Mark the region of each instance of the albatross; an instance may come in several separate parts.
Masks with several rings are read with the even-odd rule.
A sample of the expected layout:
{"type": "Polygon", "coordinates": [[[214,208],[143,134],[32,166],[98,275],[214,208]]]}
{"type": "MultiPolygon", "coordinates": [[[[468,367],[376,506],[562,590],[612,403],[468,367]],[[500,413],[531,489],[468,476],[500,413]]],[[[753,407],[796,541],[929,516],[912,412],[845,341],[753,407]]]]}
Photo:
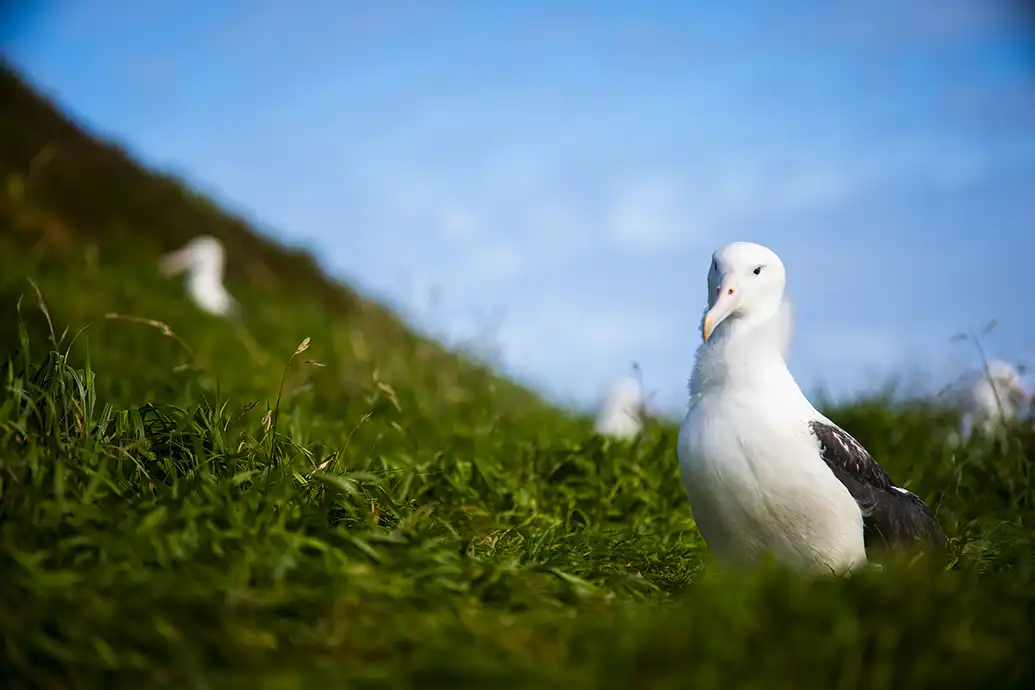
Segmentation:
{"type": "Polygon", "coordinates": [[[768,554],[778,563],[798,571],[820,574],[847,574],[867,565],[867,549],[913,545],[944,546],[947,538],[920,497],[898,486],[856,439],[813,407],[800,388],[785,363],[791,327],[789,304],[784,298],[786,275],[783,263],[773,251],[758,244],[737,241],[715,250],[708,276],[708,305],[702,321],[702,340],[689,383],[690,403],[678,436],[678,454],[685,488],[697,527],[720,564],[747,565],[768,554]]]}
{"type": "Polygon", "coordinates": [[[987,361],[986,367],[974,377],[966,391],[964,402],[965,412],[961,425],[961,436],[968,439],[976,428],[986,435],[992,436],[998,425],[1015,420],[1021,417],[1025,407],[1032,404],[1034,395],[1024,384],[1017,369],[1008,362],[997,360],[987,361]]]}
{"type": "Polygon", "coordinates": [[[622,439],[634,438],[642,429],[645,415],[645,406],[640,382],[630,376],[623,376],[617,380],[609,391],[595,422],[595,430],[602,435],[622,439]]]}
{"type": "Polygon", "coordinates": [[[235,318],[240,315],[240,307],[223,285],[223,276],[225,260],[225,251],[221,242],[214,237],[207,235],[200,235],[191,240],[186,246],[162,256],[160,267],[165,276],[174,276],[187,270],[187,292],[190,299],[202,310],[217,316],[235,318]]]}

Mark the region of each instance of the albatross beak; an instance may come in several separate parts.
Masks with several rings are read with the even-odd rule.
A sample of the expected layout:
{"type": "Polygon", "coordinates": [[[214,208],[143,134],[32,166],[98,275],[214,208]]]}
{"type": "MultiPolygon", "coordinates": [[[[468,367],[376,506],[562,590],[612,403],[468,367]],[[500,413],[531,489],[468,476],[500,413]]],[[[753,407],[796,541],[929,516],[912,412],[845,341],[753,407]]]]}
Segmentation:
{"type": "Polygon", "coordinates": [[[717,289],[716,298],[712,306],[704,316],[702,331],[704,343],[708,341],[716,327],[732,314],[739,304],[740,298],[740,293],[737,288],[734,276],[727,274],[722,277],[720,284],[717,289]]]}

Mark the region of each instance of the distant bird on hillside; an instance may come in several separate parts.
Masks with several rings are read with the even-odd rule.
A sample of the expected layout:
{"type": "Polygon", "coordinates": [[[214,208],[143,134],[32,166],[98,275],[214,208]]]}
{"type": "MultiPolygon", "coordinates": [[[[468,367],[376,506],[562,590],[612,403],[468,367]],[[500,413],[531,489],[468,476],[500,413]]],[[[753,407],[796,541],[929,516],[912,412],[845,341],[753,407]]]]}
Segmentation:
{"type": "Polygon", "coordinates": [[[963,401],[963,409],[964,415],[961,423],[960,436],[964,439],[968,439],[976,428],[986,435],[991,435],[1000,423],[1019,419],[1028,411],[1024,408],[1032,406],[1033,394],[1023,383],[1017,369],[1007,362],[996,360],[988,361],[986,368],[976,374],[964,390],[963,401]]]}
{"type": "Polygon", "coordinates": [[[789,346],[791,322],[784,298],[785,268],[779,257],[766,247],[738,241],[714,252],[708,279],[708,306],[702,322],[703,344],[699,347],[689,386],[689,409],[681,426],[677,447],[684,484],[698,529],[719,560],[728,564],[751,564],[767,553],[784,566],[808,573],[840,575],[867,565],[867,549],[897,547],[919,542],[941,547],[947,539],[921,498],[898,486],[859,442],[812,406],[787,368],[785,357],[789,346]]]}
{"type": "Polygon", "coordinates": [[[221,241],[207,234],[196,237],[183,247],[162,257],[160,267],[165,276],[174,276],[187,271],[186,290],[189,298],[202,310],[216,316],[235,318],[241,313],[237,301],[227,292],[223,282],[225,259],[225,251],[221,241]]]}
{"type": "Polygon", "coordinates": [[[640,433],[646,420],[646,410],[641,383],[631,376],[623,376],[616,381],[608,393],[596,419],[595,430],[602,435],[626,439],[631,438],[640,433]]]}

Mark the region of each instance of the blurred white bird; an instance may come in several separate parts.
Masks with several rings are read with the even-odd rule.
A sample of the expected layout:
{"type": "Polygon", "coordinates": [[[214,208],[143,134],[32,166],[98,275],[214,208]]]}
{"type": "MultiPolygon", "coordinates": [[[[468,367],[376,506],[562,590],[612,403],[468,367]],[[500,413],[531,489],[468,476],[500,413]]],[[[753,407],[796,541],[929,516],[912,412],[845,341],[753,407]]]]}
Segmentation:
{"type": "Polygon", "coordinates": [[[978,373],[964,390],[963,403],[964,415],[961,424],[960,436],[964,439],[969,438],[975,429],[980,429],[985,435],[991,435],[1002,421],[1008,422],[1020,418],[1025,411],[1025,407],[1031,405],[1034,395],[1023,383],[1017,369],[1007,362],[996,360],[988,361],[986,369],[978,373]]]}
{"type": "Polygon", "coordinates": [[[596,419],[595,428],[599,434],[619,438],[630,438],[636,436],[642,429],[645,418],[645,404],[640,383],[632,376],[624,376],[619,379],[610,390],[596,419]]]}
{"type": "Polygon", "coordinates": [[[163,256],[160,262],[160,267],[165,276],[174,276],[184,272],[188,273],[186,286],[188,297],[202,310],[221,317],[238,317],[240,310],[236,301],[227,291],[223,283],[223,276],[225,260],[225,251],[221,241],[207,234],[196,237],[183,247],[163,256]]]}

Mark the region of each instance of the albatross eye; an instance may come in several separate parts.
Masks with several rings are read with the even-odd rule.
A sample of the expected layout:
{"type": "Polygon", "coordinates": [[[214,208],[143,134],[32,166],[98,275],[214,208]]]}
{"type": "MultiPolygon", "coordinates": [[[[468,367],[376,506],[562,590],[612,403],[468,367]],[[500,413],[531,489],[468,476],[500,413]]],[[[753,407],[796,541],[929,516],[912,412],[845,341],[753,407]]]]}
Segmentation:
{"type": "Polygon", "coordinates": [[[763,267],[762,266],[758,266],[753,270],[754,275],[759,275],[762,271],[763,267]]]}

